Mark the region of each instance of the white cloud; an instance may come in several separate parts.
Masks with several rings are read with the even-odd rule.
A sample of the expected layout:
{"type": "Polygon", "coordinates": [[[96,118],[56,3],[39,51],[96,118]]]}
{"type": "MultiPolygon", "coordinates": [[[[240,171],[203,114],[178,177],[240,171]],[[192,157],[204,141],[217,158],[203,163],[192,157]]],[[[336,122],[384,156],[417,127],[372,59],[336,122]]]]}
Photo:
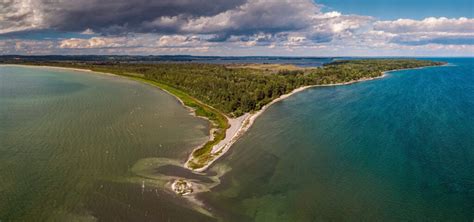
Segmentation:
{"type": "Polygon", "coordinates": [[[84,39],[74,38],[63,40],[60,43],[59,47],[65,49],[65,48],[70,49],[82,49],[87,48],[85,49],[96,48],[108,48],[125,47],[127,43],[127,39],[123,37],[110,38],[102,37],[95,37],[88,39],[84,39]]]}
{"type": "Polygon", "coordinates": [[[400,19],[393,21],[379,21],[374,23],[374,30],[386,33],[392,36],[392,42],[404,45],[425,45],[429,44],[450,45],[470,45],[474,44],[474,19],[463,18],[451,18],[451,19],[443,17],[438,18],[430,17],[422,20],[400,19]]]}
{"type": "Polygon", "coordinates": [[[135,54],[145,53],[148,54],[173,53],[184,52],[200,52],[207,51],[212,44],[202,39],[198,36],[170,35],[140,34],[135,34],[135,35],[116,37],[94,37],[86,39],[72,38],[59,41],[57,45],[59,49],[72,51],[87,52],[87,51],[96,53],[101,52],[124,54],[130,53],[135,54]]]}
{"type": "Polygon", "coordinates": [[[81,32],[81,34],[88,35],[92,35],[96,34],[92,29],[88,28],[87,29],[81,32]]]}
{"type": "Polygon", "coordinates": [[[379,21],[374,23],[374,29],[392,33],[405,33],[428,32],[439,32],[462,33],[474,33],[474,19],[470,19],[462,17],[460,18],[448,18],[442,17],[438,18],[432,17],[421,20],[403,19],[399,19],[394,21],[379,21]]]}

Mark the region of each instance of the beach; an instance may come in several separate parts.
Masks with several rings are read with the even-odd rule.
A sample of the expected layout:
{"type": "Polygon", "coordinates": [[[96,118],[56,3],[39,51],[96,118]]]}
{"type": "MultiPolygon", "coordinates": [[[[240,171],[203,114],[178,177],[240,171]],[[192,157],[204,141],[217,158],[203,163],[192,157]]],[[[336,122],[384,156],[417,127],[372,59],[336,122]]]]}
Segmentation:
{"type": "MultiPolygon", "coordinates": [[[[292,96],[293,95],[303,91],[310,88],[320,87],[324,87],[339,86],[348,85],[357,83],[385,78],[389,72],[394,72],[404,70],[421,69],[435,66],[427,66],[425,67],[414,68],[406,69],[398,69],[382,72],[380,76],[369,78],[364,78],[347,82],[329,84],[313,85],[303,86],[295,89],[289,93],[280,96],[264,106],[258,111],[251,113],[247,113],[237,118],[230,118],[226,116],[228,120],[230,126],[226,132],[226,137],[213,147],[211,153],[214,158],[202,167],[196,169],[192,169],[188,164],[193,159],[192,152],[184,166],[189,169],[198,172],[204,172],[214,163],[229,151],[233,144],[251,128],[257,118],[267,110],[267,109],[274,104],[292,96]]],[[[209,139],[212,140],[212,132],[209,139]]],[[[442,66],[449,65],[446,64],[442,66]]]]}
{"type": "MultiPolygon", "coordinates": [[[[211,165],[228,152],[234,143],[249,130],[254,123],[257,118],[262,114],[271,106],[276,103],[281,101],[307,89],[317,87],[326,87],[346,85],[383,78],[386,76],[386,72],[383,72],[381,76],[370,78],[365,78],[342,83],[315,85],[303,86],[295,89],[289,93],[280,96],[264,106],[258,111],[251,113],[247,113],[237,118],[231,118],[227,117],[230,126],[226,133],[226,137],[213,147],[211,153],[214,158],[201,168],[193,169],[187,164],[193,159],[192,153],[189,157],[184,166],[189,169],[198,172],[203,172],[207,170],[211,165]]],[[[211,132],[210,140],[212,140],[212,134],[211,132]]],[[[397,70],[388,71],[388,72],[397,71],[397,70]]]]}

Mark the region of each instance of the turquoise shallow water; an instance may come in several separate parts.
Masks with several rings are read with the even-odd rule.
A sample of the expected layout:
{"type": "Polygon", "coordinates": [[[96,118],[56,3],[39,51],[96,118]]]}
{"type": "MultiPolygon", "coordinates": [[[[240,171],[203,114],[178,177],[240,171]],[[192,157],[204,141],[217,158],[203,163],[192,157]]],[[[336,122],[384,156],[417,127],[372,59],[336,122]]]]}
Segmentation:
{"type": "Polygon", "coordinates": [[[202,195],[208,204],[214,207],[215,212],[227,221],[472,221],[474,217],[474,59],[437,59],[449,62],[449,66],[392,72],[383,79],[346,86],[314,88],[295,95],[273,106],[257,120],[255,124],[242,139],[235,144],[229,153],[221,162],[230,166],[232,170],[224,176],[222,184],[214,189],[213,193],[202,195]]]}

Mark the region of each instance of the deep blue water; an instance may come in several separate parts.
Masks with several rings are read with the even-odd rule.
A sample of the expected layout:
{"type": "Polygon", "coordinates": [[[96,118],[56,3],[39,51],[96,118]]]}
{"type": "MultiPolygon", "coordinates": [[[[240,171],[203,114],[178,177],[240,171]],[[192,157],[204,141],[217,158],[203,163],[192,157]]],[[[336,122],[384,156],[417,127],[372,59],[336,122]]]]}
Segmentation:
{"type": "Polygon", "coordinates": [[[448,66],[391,72],[387,78],[345,86],[313,88],[302,92],[272,106],[257,121],[243,138],[236,143],[220,163],[230,166],[232,170],[224,176],[222,184],[200,197],[226,221],[472,221],[474,217],[474,58],[440,58],[435,60],[450,62],[448,66]]]}

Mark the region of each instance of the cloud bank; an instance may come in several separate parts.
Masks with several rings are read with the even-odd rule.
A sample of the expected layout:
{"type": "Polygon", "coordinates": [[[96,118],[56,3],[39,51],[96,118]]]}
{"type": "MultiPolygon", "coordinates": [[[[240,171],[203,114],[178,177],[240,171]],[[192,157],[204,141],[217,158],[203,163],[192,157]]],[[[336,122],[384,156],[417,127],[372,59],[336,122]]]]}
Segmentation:
{"type": "Polygon", "coordinates": [[[323,7],[310,0],[210,0],[61,0],[1,0],[0,5],[0,54],[181,54],[239,54],[326,55],[369,55],[374,52],[383,55],[416,55],[420,53],[469,54],[474,48],[474,18],[428,18],[421,20],[401,19],[390,21],[380,21],[373,17],[361,15],[348,15],[337,12],[325,12],[323,7]],[[47,32],[60,33],[46,35],[47,32]]]}

